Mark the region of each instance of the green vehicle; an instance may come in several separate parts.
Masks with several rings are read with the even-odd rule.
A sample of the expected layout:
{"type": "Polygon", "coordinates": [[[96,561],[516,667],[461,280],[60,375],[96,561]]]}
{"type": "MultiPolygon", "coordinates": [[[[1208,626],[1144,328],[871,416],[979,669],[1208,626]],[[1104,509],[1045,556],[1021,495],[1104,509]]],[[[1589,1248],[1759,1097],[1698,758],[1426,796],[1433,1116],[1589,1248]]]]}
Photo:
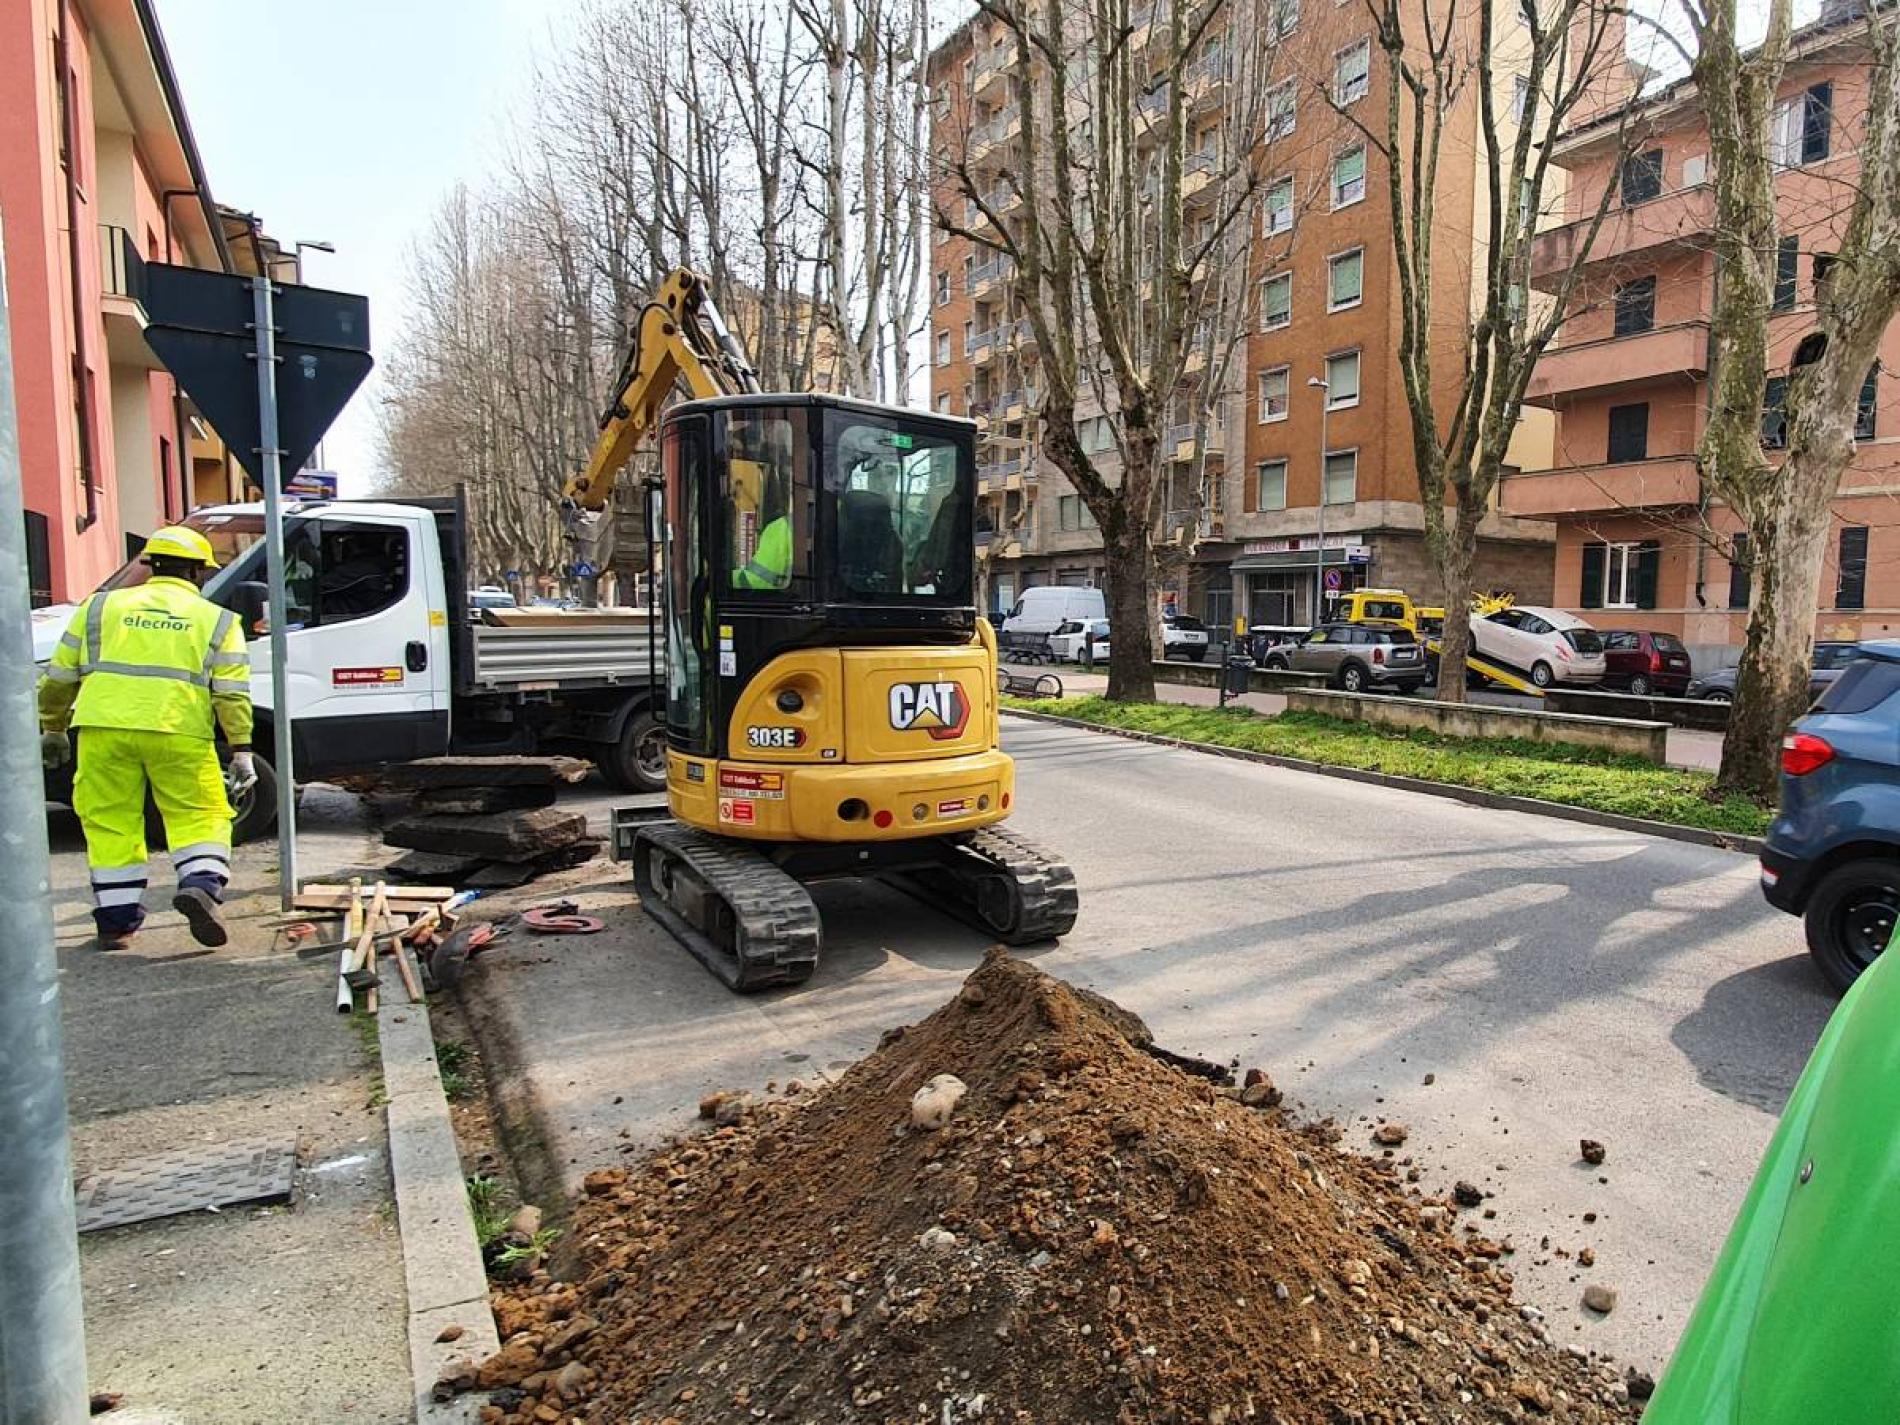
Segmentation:
{"type": "Polygon", "coordinates": [[[1824,1031],[1795,1087],[1729,1238],[1643,1419],[1646,1425],[1886,1425],[1900,1419],[1900,1130],[1900,950],[1900,934],[1848,990],[1824,1031]]]}

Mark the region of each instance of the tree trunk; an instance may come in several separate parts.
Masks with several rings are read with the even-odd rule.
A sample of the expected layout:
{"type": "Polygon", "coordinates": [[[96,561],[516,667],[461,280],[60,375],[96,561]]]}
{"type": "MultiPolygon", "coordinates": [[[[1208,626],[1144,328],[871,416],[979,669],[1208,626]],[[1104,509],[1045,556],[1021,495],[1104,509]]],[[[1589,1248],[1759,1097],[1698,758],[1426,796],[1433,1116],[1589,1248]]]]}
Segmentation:
{"type": "Polygon", "coordinates": [[[1113,700],[1152,702],[1155,698],[1148,573],[1152,563],[1150,521],[1131,512],[1103,529],[1108,588],[1106,592],[1111,642],[1107,696],[1113,700]]]}
{"type": "Polygon", "coordinates": [[[1467,702],[1466,659],[1472,647],[1470,630],[1473,583],[1481,510],[1471,508],[1466,502],[1464,488],[1454,486],[1458,497],[1450,530],[1446,532],[1444,550],[1438,564],[1443,579],[1446,616],[1442,632],[1440,666],[1437,684],[1437,701],[1449,703],[1467,702]]]}

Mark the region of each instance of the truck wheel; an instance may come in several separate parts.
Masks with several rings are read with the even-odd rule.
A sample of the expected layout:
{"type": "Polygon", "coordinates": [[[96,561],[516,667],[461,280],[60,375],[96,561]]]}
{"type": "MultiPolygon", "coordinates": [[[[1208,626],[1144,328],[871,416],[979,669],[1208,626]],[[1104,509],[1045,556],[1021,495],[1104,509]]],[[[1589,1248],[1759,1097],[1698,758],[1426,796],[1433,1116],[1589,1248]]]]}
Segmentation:
{"type": "Polygon", "coordinates": [[[617,791],[647,793],[664,791],[666,787],[666,739],[664,726],[652,713],[642,711],[629,716],[619,740],[605,747],[596,758],[596,764],[609,784],[617,791]]]}
{"type": "Polygon", "coordinates": [[[1900,859],[1869,858],[1841,865],[1824,876],[1812,893],[1803,918],[1811,959],[1837,991],[1844,993],[1885,949],[1900,911],[1900,859]]]}
{"type": "MultiPolygon", "coordinates": [[[[263,754],[254,750],[253,755],[258,780],[252,787],[231,797],[233,816],[232,840],[235,845],[265,837],[271,833],[275,825],[277,809],[277,787],[274,769],[263,754]]],[[[221,759],[228,765],[229,753],[221,748],[221,759]]]]}

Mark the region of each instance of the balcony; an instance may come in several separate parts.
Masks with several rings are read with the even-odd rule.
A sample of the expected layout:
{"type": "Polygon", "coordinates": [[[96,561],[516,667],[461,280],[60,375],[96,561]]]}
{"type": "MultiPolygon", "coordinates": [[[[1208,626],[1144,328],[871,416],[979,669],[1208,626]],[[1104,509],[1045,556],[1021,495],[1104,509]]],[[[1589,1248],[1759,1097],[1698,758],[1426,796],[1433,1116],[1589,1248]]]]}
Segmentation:
{"type": "MultiPolygon", "coordinates": [[[[1614,208],[1607,216],[1588,252],[1587,264],[1596,265],[1631,257],[1657,247],[1685,243],[1701,245],[1715,227],[1714,189],[1706,184],[1676,190],[1635,206],[1614,208]]],[[[1573,265],[1592,224],[1587,217],[1538,234],[1531,245],[1531,286],[1553,291],[1573,265]]]]}
{"type": "Polygon", "coordinates": [[[1014,56],[1010,46],[997,44],[979,53],[975,58],[972,71],[971,91],[974,96],[981,96],[1009,72],[1014,56]]]}
{"type": "Polygon", "coordinates": [[[1218,167],[1215,154],[1198,152],[1187,156],[1182,167],[1181,189],[1184,202],[1193,203],[1199,195],[1212,196],[1214,178],[1218,167]]]}
{"type": "Polygon", "coordinates": [[[1014,275],[1014,262],[1007,257],[1000,255],[972,265],[967,280],[967,289],[971,296],[981,299],[996,295],[1004,282],[1014,275]]]}
{"type": "Polygon", "coordinates": [[[1228,57],[1224,50],[1216,48],[1205,54],[1188,68],[1184,76],[1184,90],[1190,110],[1197,110],[1220,99],[1224,93],[1228,75],[1228,57]]]}
{"type": "Polygon", "coordinates": [[[1702,378],[1708,371],[1709,330],[1707,321],[1697,320],[1624,336],[1549,348],[1539,361],[1526,390],[1525,403],[1551,407],[1559,398],[1609,391],[1662,378],[1702,378]]]}
{"type": "Polygon", "coordinates": [[[1630,509],[1694,505],[1698,500],[1699,484],[1694,458],[1690,455],[1675,455],[1614,464],[1574,465],[1547,471],[1511,474],[1500,483],[1499,508],[1503,514],[1534,518],[1550,518],[1573,513],[1597,513],[1630,509]]]}
{"type": "MultiPolygon", "coordinates": [[[[1196,425],[1192,422],[1174,424],[1166,430],[1163,443],[1173,460],[1185,462],[1192,461],[1197,453],[1195,437],[1196,425]]],[[[1219,457],[1224,447],[1224,430],[1218,422],[1212,422],[1205,429],[1202,448],[1209,458],[1219,457]]]]}
{"type": "Polygon", "coordinates": [[[109,357],[112,364],[148,370],[164,369],[143,336],[149,320],[144,306],[145,277],[144,264],[128,230],[103,223],[99,228],[102,309],[109,357]]]}

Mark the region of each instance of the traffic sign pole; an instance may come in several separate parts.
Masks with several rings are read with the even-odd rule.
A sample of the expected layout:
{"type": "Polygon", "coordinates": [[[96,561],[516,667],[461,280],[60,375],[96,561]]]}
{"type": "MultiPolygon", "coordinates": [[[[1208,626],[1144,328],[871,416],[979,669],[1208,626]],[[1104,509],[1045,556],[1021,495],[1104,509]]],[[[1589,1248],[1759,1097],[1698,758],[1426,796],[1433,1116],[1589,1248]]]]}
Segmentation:
{"type": "Polygon", "coordinates": [[[272,761],[276,776],[280,893],[281,909],[290,911],[298,883],[295,822],[296,808],[292,746],[292,721],[288,685],[287,625],[289,612],[286,591],[277,396],[274,300],[273,283],[267,272],[253,279],[255,350],[260,441],[260,480],[264,494],[268,597],[269,603],[274,745],[272,761]]]}

